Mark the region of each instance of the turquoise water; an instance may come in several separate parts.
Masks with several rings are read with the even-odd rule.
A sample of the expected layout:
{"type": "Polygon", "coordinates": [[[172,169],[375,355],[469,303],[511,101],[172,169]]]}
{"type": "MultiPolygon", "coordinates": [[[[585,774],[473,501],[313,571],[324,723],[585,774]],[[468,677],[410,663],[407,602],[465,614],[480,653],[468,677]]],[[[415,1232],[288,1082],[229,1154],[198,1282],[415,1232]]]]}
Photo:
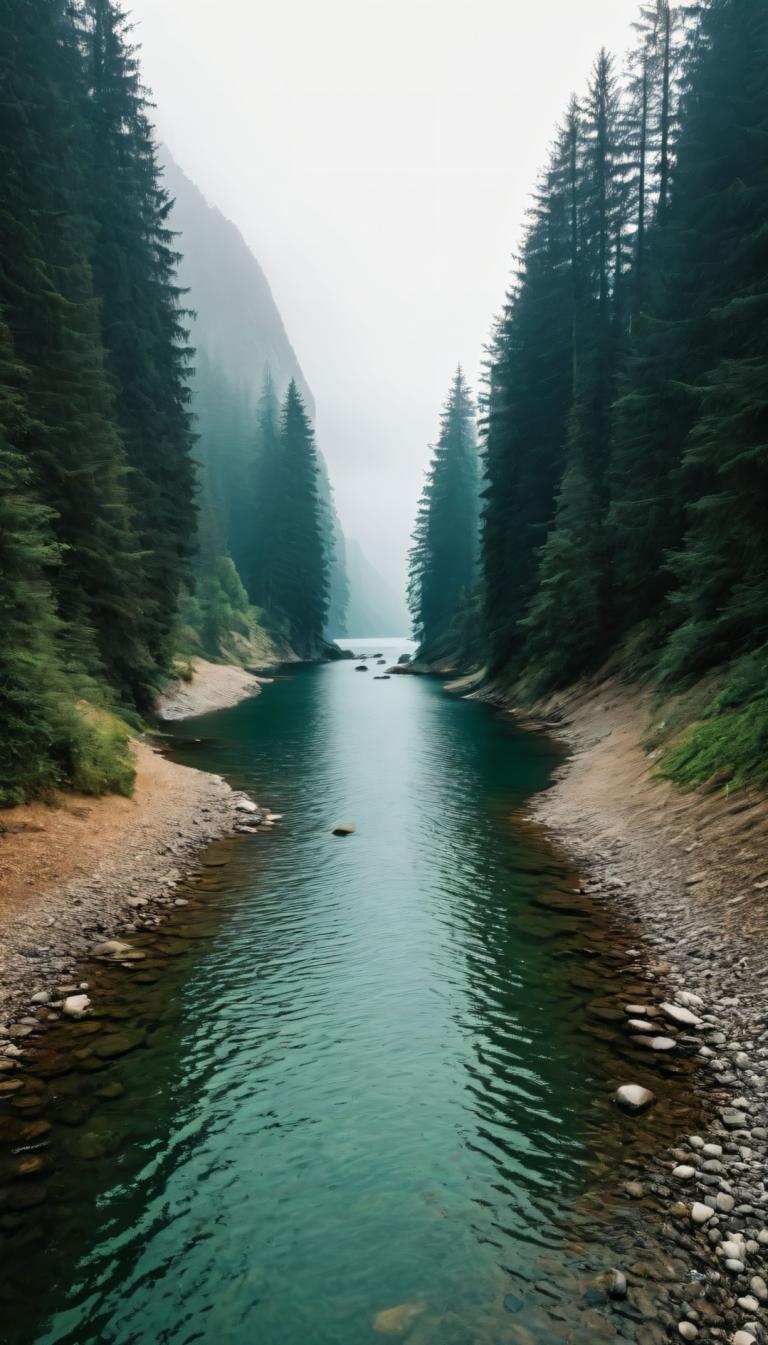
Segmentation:
{"type": "MultiPolygon", "coordinates": [[[[393,1331],[416,1345],[498,1345],[631,1338],[635,1323],[612,1312],[595,1286],[600,1272],[645,1243],[642,1210],[613,1200],[617,1172],[638,1141],[637,1124],[620,1120],[610,1102],[617,1081],[645,1078],[646,1062],[628,1074],[616,1000],[637,978],[618,935],[576,890],[577,878],[521,816],[524,802],[547,783],[557,759],[546,739],[521,732],[482,705],[448,698],[432,679],[396,677],[384,682],[345,663],[287,670],[259,699],[174,728],[177,759],[224,774],[285,817],[271,832],[216,846],[166,934],[131,936],[149,955],[138,972],[90,965],[96,1019],[51,1032],[52,1058],[39,1115],[52,1121],[37,1201],[6,1216],[0,1287],[4,1341],[50,1344],[363,1345],[393,1331]],[[98,1042],[114,1031],[134,1033],[134,1049],[113,1059],[98,1056],[98,1042]],[[342,818],[356,824],[355,835],[339,840],[330,833],[342,818]]],[[[642,1132],[676,1122],[675,1103],[664,1100],[642,1132]]]]}

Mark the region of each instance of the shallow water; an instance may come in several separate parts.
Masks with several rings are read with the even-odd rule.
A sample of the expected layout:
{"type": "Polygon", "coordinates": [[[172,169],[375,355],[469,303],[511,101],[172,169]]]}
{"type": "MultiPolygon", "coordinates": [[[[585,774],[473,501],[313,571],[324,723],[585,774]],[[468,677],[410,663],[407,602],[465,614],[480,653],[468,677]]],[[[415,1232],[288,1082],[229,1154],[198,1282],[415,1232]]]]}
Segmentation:
{"type": "Polygon", "coordinates": [[[695,1120],[695,1100],[620,1031],[623,1002],[646,992],[639,959],[593,901],[577,892],[578,878],[521,814],[526,801],[547,783],[557,759],[546,738],[523,733],[482,705],[447,698],[434,680],[399,676],[381,683],[349,663],[287,670],[258,700],[174,728],[177,759],[222,773],[285,817],[273,831],[214,846],[164,933],[130,936],[147,957],[132,968],[85,964],[97,1012],[81,1025],[54,1025],[30,1053],[33,1082],[0,1113],[3,1173],[9,1179],[25,1152],[41,1157],[41,1172],[9,1182],[2,1194],[1,1339],[18,1344],[360,1345],[392,1327],[414,1345],[522,1345],[634,1338],[633,1311],[616,1314],[599,1288],[600,1273],[654,1244],[643,1207],[616,1198],[618,1187],[672,1128],[695,1120]],[[617,1083],[651,1081],[661,1103],[639,1123],[620,1117],[610,1101],[617,1083]],[[355,835],[338,840],[330,830],[342,818],[355,822],[355,835]],[[53,1123],[48,1134],[20,1137],[19,1124],[53,1123]]]}

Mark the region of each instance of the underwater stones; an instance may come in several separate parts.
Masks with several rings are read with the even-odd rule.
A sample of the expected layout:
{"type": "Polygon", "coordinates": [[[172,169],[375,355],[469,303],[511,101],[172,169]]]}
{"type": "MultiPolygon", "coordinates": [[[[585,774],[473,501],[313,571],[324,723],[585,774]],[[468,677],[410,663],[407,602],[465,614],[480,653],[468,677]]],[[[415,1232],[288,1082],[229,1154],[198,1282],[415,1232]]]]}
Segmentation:
{"type": "Polygon", "coordinates": [[[425,1311],[427,1304],[417,1301],[399,1305],[383,1310],[376,1314],[373,1321],[373,1330],[380,1334],[391,1335],[402,1335],[414,1320],[418,1316],[425,1311]]]}
{"type": "Polygon", "coordinates": [[[616,1269],[612,1269],[609,1276],[608,1285],[608,1293],[610,1298],[617,1300],[626,1298],[628,1290],[627,1279],[624,1273],[620,1270],[616,1269]]]}
{"type": "Polygon", "coordinates": [[[508,1313],[516,1314],[523,1310],[524,1304],[523,1300],[514,1294],[510,1293],[505,1296],[503,1303],[504,1308],[508,1313]]]}
{"type": "Polygon", "coordinates": [[[108,1034],[95,1044],[95,1053],[100,1060],[107,1060],[123,1056],[146,1042],[144,1031],[138,1030],[113,1033],[108,1034]]]}
{"type": "Polygon", "coordinates": [[[650,1108],[656,1101],[656,1096],[648,1089],[638,1084],[625,1084],[618,1088],[614,1096],[616,1103],[625,1114],[636,1116],[641,1114],[650,1108]]]}
{"type": "Polygon", "coordinates": [[[94,946],[92,950],[93,956],[101,958],[117,958],[122,959],[128,956],[134,955],[135,951],[129,943],[120,940],[114,939],[101,942],[94,946]]]}
{"type": "Polygon", "coordinates": [[[368,667],[364,664],[356,665],[355,672],[367,672],[369,671],[368,667]]]}
{"type": "Polygon", "coordinates": [[[91,1001],[88,995],[84,994],[78,994],[67,997],[62,1007],[62,1011],[66,1016],[77,1019],[82,1018],[87,1013],[91,1006],[91,1001]]]}
{"type": "Polygon", "coordinates": [[[344,837],[354,834],[356,830],[355,825],[350,822],[338,822],[333,828],[333,836],[344,837]]]}

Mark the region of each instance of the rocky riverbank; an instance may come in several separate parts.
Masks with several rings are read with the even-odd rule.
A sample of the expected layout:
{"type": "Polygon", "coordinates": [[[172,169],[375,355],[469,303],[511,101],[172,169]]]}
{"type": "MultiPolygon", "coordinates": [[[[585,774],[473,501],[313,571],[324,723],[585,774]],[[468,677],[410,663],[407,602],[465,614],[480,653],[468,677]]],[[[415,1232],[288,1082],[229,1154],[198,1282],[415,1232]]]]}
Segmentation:
{"type": "MultiPolygon", "coordinates": [[[[626,1199],[643,1201],[660,1223],[661,1255],[645,1265],[626,1268],[630,1303],[639,1299],[644,1279],[651,1277],[665,1306],[643,1320],[634,1337],[640,1345],[660,1345],[664,1340],[728,1341],[738,1345],[764,1340],[768,1326],[768,1023],[768,803],[757,794],[685,794],[654,776],[654,762],[641,746],[651,710],[647,698],[612,681],[554,698],[541,708],[535,724],[562,738],[571,750],[552,789],[538,800],[534,815],[590,876],[585,888],[593,900],[619,908],[651,955],[646,998],[626,1007],[625,1029],[645,1055],[653,1053],[661,1070],[671,1054],[694,1057],[711,1118],[704,1134],[682,1136],[652,1167],[622,1187],[626,1199]]],[[[634,1123],[642,1126],[653,1111],[639,1113],[634,1123]]]]}
{"type": "MultiPolygon", "coordinates": [[[[78,959],[98,941],[129,930],[149,914],[154,922],[173,904],[173,889],[202,850],[213,840],[267,823],[267,814],[243,795],[235,793],[221,777],[177,765],[144,740],[133,743],[137,782],[132,798],[113,796],[94,798],[67,794],[0,813],[0,1060],[32,1026],[16,1021],[19,1013],[32,1008],[32,996],[53,989],[69,981],[78,959]]],[[[199,660],[190,683],[180,683],[158,706],[161,717],[180,719],[226,707],[260,692],[263,681],[239,668],[199,660]]]]}

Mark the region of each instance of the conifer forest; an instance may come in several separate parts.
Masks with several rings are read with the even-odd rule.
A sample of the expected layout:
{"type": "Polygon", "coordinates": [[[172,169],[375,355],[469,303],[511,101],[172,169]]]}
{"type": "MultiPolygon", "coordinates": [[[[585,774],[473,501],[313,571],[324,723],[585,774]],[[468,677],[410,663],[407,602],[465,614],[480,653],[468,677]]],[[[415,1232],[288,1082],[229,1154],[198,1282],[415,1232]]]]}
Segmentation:
{"type": "Polygon", "coordinates": [[[496,1345],[766,1345],[768,1308],[768,0],[211,0],[0,0],[0,1345],[496,1345]]]}

